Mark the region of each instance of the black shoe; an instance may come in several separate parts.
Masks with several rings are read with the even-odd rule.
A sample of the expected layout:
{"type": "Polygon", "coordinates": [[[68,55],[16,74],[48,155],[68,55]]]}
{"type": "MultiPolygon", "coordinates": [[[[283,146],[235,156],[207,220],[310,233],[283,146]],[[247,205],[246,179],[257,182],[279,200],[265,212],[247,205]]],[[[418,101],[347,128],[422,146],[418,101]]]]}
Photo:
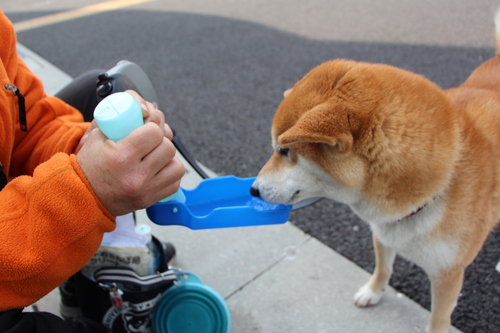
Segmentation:
{"type": "Polygon", "coordinates": [[[161,242],[163,248],[163,252],[165,257],[165,261],[170,267],[175,262],[176,256],[176,250],[173,244],[171,243],[165,242],[161,242]]]}
{"type": "Polygon", "coordinates": [[[76,288],[74,280],[76,278],[73,276],[69,278],[69,279],[59,286],[59,290],[61,298],[60,307],[60,312],[61,316],[65,319],[83,316],[81,310],[76,293],[76,288]]]}
{"type": "Polygon", "coordinates": [[[157,270],[161,272],[165,271],[170,267],[168,266],[172,265],[175,260],[176,254],[176,250],[173,244],[168,242],[164,242],[153,236],[152,239],[153,242],[156,247],[161,249],[160,256],[161,254],[159,265],[157,269],[157,270]]]}
{"type": "Polygon", "coordinates": [[[69,318],[65,319],[67,324],[73,328],[72,333],[111,333],[112,331],[103,325],[92,320],[84,317],[75,317],[73,318],[69,318]]]}

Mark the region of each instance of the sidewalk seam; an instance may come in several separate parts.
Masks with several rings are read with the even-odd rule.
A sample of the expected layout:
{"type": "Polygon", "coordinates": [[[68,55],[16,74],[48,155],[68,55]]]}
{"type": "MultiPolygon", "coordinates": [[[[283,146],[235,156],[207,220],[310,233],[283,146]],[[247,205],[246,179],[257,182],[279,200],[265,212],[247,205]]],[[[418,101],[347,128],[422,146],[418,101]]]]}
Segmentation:
{"type": "Polygon", "coordinates": [[[263,275],[268,272],[279,264],[288,257],[290,256],[286,251],[290,248],[294,248],[299,249],[305,245],[313,239],[315,238],[309,235],[308,236],[310,237],[308,237],[301,243],[295,246],[292,245],[285,248],[284,251],[283,255],[274,262],[253,277],[238,288],[225,297],[224,298],[227,302],[230,298],[244,289],[252,283],[256,281],[263,275]]]}

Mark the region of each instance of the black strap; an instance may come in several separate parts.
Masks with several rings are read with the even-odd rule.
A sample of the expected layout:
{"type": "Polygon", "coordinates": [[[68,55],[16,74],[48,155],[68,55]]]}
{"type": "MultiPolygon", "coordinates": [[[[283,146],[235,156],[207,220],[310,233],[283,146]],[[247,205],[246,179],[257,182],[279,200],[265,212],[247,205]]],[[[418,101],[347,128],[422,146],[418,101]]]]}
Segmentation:
{"type": "Polygon", "coordinates": [[[179,152],[194,169],[200,176],[202,179],[210,178],[191,155],[181,141],[179,137],[175,135],[174,131],[174,136],[172,140],[172,142],[176,148],[179,152]]]}
{"type": "Polygon", "coordinates": [[[131,284],[142,287],[150,287],[165,284],[173,284],[177,279],[178,271],[170,269],[161,273],[151,275],[143,276],[138,275],[134,270],[128,267],[120,267],[105,267],[97,270],[94,274],[94,278],[97,283],[102,283],[106,284],[111,283],[122,283],[131,284]]]}

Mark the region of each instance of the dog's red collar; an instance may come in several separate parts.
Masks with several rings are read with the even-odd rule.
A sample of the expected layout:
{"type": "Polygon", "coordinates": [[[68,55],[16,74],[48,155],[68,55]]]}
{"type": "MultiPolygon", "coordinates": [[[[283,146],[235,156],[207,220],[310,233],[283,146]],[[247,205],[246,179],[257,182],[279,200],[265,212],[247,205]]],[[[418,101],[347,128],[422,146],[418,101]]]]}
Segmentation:
{"type": "Polygon", "coordinates": [[[435,197],[434,197],[429,201],[425,203],[425,204],[421,206],[416,210],[403,217],[398,220],[399,221],[403,220],[416,214],[426,207],[428,205],[434,201],[435,199],[435,197]]]}
{"type": "Polygon", "coordinates": [[[428,203],[425,204],[417,209],[416,211],[412,212],[409,214],[400,219],[401,220],[407,218],[416,214],[428,205],[428,203]]]}

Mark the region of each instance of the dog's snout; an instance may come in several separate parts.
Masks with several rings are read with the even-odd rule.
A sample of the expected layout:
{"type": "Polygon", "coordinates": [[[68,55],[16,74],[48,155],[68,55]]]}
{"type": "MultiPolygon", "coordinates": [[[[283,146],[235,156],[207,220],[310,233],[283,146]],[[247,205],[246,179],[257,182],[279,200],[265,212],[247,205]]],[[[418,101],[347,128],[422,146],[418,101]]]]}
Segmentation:
{"type": "Polygon", "coordinates": [[[250,193],[251,195],[256,197],[260,197],[260,192],[258,188],[252,186],[250,189],[250,193]]]}

